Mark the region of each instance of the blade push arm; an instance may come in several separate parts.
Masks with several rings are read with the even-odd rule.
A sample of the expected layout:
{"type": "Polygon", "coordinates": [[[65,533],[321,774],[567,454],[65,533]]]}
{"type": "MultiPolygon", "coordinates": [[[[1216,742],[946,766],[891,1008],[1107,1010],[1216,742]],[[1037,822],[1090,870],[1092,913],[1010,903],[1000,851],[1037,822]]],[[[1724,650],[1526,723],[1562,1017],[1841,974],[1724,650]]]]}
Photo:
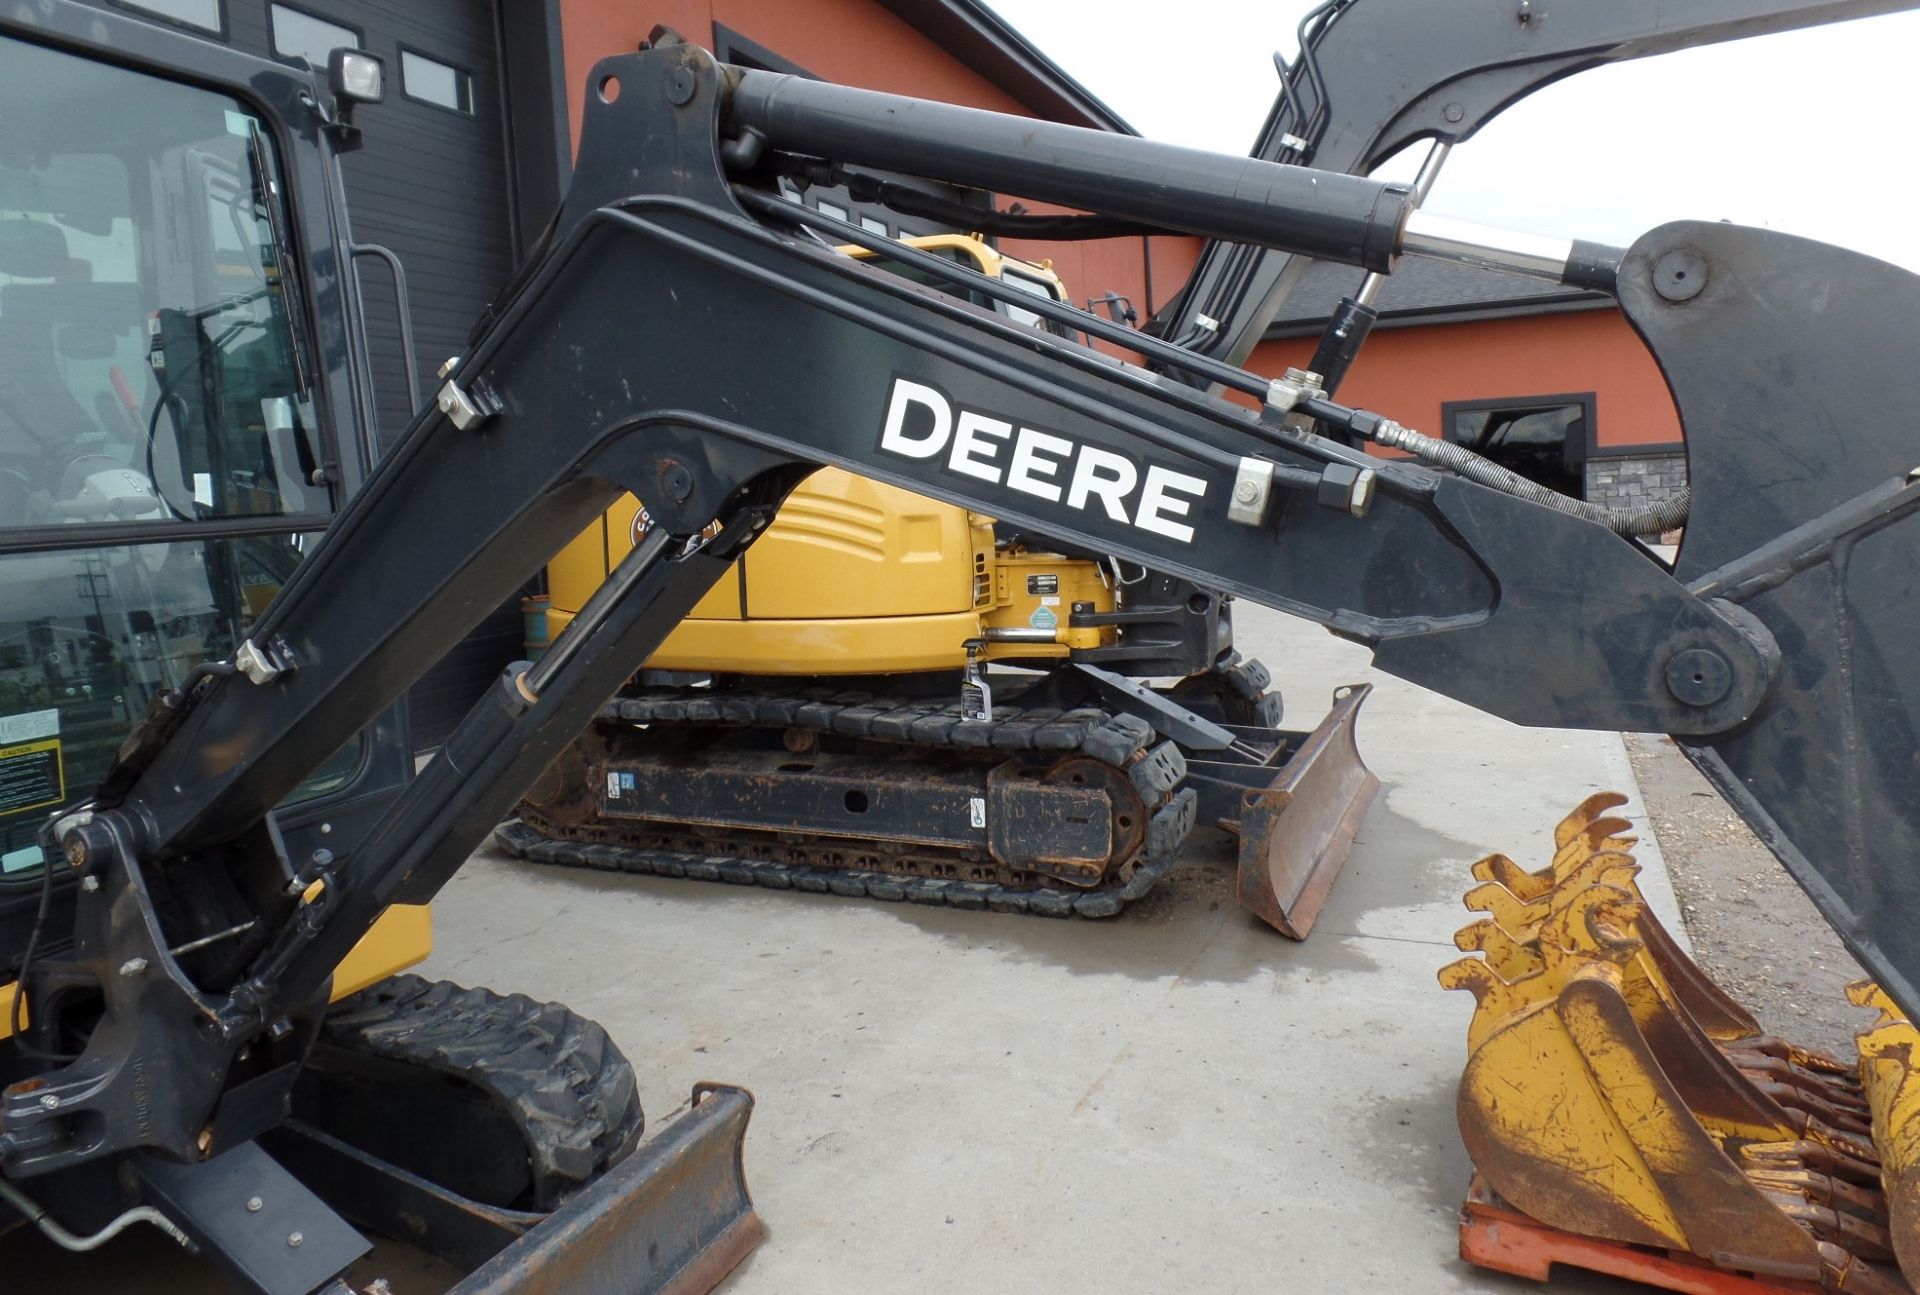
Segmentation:
{"type": "MultiPolygon", "coordinates": [[[[1722,756],[1736,781],[1759,746],[1827,738],[1811,683],[1833,634],[1818,599],[1763,606],[1760,593],[1830,576],[1835,538],[1911,559],[1913,489],[1886,481],[1905,444],[1886,420],[1883,388],[1835,396],[1807,387],[1808,408],[1845,409],[1849,476],[1830,480],[1819,421],[1736,430],[1779,440],[1759,486],[1727,455],[1728,499],[1752,485],[1769,499],[1768,548],[1734,545],[1748,574],[1692,588],[1605,528],[1462,480],[1367,456],[956,300],[841,256],[777,224],[785,205],[733,191],[724,158],[745,169],[766,146],[833,151],[806,110],[781,119],[772,104],[821,106],[809,92],[718,68],[698,49],[676,45],[597,67],[576,181],[551,242],[440,393],[258,625],[242,673],[206,679],[116,776],[114,802],[66,823],[65,856],[96,882],[78,897],[75,957],[56,973],[101,987],[106,1006],[79,1059],[5,1100],[0,1166],[30,1174],[140,1144],[192,1159],[254,1134],[297,1060],[332,967],[389,902],[431,896],[547,762],[764,526],[787,491],[819,464],[836,464],[1311,618],[1374,648],[1380,667],[1520,722],[1665,731],[1722,756]],[[537,668],[504,676],[353,858],[286,859],[271,810],[302,775],[403,689],[622,489],[638,493],[656,525],[537,668]],[[193,939],[154,894],[225,885],[261,916],[257,953],[239,975],[201,984],[170,951],[193,939]],[[1249,472],[1274,483],[1262,506],[1239,497],[1249,472]],[[158,1056],[177,1080],[161,1098],[146,1080],[158,1056]]],[[[1767,269],[1804,246],[1791,239],[1739,258],[1753,232],[1684,225],[1649,237],[1629,255],[1623,298],[1674,372],[1710,332],[1658,336],[1671,310],[1727,309],[1767,359],[1823,340],[1767,269]],[[1699,308],[1657,291],[1676,239],[1709,271],[1699,308]]],[[[1143,142],[1105,135],[1103,143],[1056,137],[1090,154],[1026,173],[1037,195],[1092,207],[1102,174],[1177,163],[1153,203],[1190,204],[1200,229],[1223,174],[1270,195],[1263,232],[1275,247],[1344,242],[1359,261],[1393,190],[1359,180],[1325,186],[1313,200],[1244,159],[1169,158],[1143,142]]],[[[892,97],[842,92],[833,148],[854,156],[901,141],[935,179],[1035,138],[1032,121],[974,114],[968,162],[948,156],[945,121],[916,127],[892,97]]],[[[1819,868],[1834,861],[1822,837],[1854,801],[1756,785],[1749,801],[1819,868]]],[[[1882,652],[1901,623],[1852,627],[1849,666],[1903,720],[1920,711],[1914,683],[1886,672],[1882,652]]],[[[1690,436],[1719,437],[1711,364],[1699,364],[1698,399],[1680,391],[1690,436]]],[[[1910,337],[1920,292],[1899,286],[1873,323],[1910,337]]],[[[1920,809],[1889,801],[1868,827],[1912,839],[1920,809]]],[[[1359,429],[1373,416],[1321,402],[1313,417],[1359,429]]],[[[1876,737],[1853,771],[1898,772],[1876,737]]],[[[1147,340],[1149,357],[1172,364],[1180,353],[1147,340]]]]}

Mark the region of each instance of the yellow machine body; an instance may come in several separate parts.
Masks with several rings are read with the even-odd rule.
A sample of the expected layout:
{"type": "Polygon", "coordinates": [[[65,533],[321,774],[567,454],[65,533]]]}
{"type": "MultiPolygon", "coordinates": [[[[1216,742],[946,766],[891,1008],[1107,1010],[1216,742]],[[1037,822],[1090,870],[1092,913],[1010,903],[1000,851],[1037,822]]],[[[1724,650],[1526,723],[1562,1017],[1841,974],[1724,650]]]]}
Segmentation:
{"type": "MultiPolygon", "coordinates": [[[[658,670],[793,676],[908,673],[964,667],[969,640],[986,640],[978,659],[1044,659],[1113,642],[1112,628],[1069,628],[1073,611],[1111,612],[1116,604],[1113,583],[1095,560],[996,546],[992,518],[830,467],[813,475],[789,496],[777,519],[728,576],[715,585],[646,664],[658,670]],[[991,641],[990,630],[1053,630],[1050,641],[991,641]]],[[[548,567],[547,637],[559,635],[644,531],[647,520],[636,498],[626,495],[555,557],[548,567]]],[[[1065,300],[1064,288],[1049,267],[1003,257],[975,236],[933,235],[904,240],[913,247],[949,257],[993,278],[1017,283],[1051,299],[1065,300]]],[[[847,255],[872,260],[867,249],[848,247],[847,255]]]]}
{"type": "MultiPolygon", "coordinates": [[[[427,905],[396,904],[388,908],[335,969],[330,1000],[338,1001],[425,960],[433,947],[430,911],[427,905]]],[[[12,1007],[18,984],[11,982],[0,985],[0,1042],[12,1036],[12,1007]]]]}

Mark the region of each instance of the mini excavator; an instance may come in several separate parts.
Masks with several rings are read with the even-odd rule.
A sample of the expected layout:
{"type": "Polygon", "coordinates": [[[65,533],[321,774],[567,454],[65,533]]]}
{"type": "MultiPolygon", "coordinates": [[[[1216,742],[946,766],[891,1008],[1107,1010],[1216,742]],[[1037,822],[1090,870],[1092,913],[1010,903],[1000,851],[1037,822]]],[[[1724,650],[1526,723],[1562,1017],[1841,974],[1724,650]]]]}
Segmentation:
{"type": "MultiPolygon", "coordinates": [[[[13,716],[9,793],[53,802],[9,895],[12,1032],[0,1047],[0,1209],[70,1250],[132,1225],[159,1227],[271,1295],[351,1291],[364,1240],[340,1215],[361,1208],[393,1226],[468,1228],[469,1291],[706,1289],[758,1236],[737,1165],[745,1094],[703,1087],[689,1115],[629,1156],[630,1124],[594,1040],[515,1054],[598,1119],[485,1164],[565,1162],[570,1182],[493,1202],[357,1145],[397,1081],[412,1142],[461,1147],[461,1119],[513,1131],[515,1104],[460,1097],[462,1074],[504,1061],[446,1029],[433,1051],[456,1071],[438,1090],[400,1078],[444,1008],[538,1021],[539,1008],[402,982],[328,1011],[357,947],[399,906],[426,902],[821,467],[836,467],[982,514],[1063,545],[1284,609],[1372,648],[1377,667],[1519,723],[1669,733],[1800,880],[1873,977],[1859,997],[1881,1008],[1859,1094],[1824,1058],[1761,1040],[1661,954],[1599,806],[1569,822],[1594,855],[1537,876],[1489,863],[1484,966],[1453,973],[1502,1014],[1475,1027],[1474,1052],[1531,1077],[1540,1052],[1490,1050],[1578,985],[1593,1029],[1662,1038],[1758,1086],[1711,1113],[1650,1077],[1601,1099],[1674,1136],[1631,1147],[1667,1199],[1710,1190],[1673,1173],[1686,1138],[1744,1218],[1675,1228],[1649,1205],[1632,1242],[1818,1288],[1878,1290],[1903,1247],[1906,1025],[1920,1006],[1915,748],[1920,486],[1908,344],[1920,327],[1920,277],[1837,247],[1729,223],[1675,222],[1620,248],[1474,228],[1420,212],[1415,187],[1353,175],[1417,139],[1457,140],[1536,85],[1599,62],[1899,7],[1870,1],[1624,0],[1605,6],[1327,4],[1299,94],[1290,81],[1273,142],[1317,146],[1318,171],[735,68],[672,39],[594,66],[575,177],[555,223],[400,441],[278,580],[232,561],[224,617],[129,623],[193,664],[152,674],[150,697],[79,802],[66,802],[37,711],[13,716]],[[903,172],[1085,211],[1100,230],[1180,231],[1255,250],[1232,278],[1254,298],[1276,252],[1387,274],[1407,255],[1502,267],[1612,294],[1665,373],[1687,435],[1693,495],[1677,560],[1631,539],[1640,522],[1557,496],[1329,392],[1347,342],[1330,336],[1319,368],[1274,379],[966,271],[776,195],[780,176],[823,165],[903,172]],[[511,665],[426,765],[337,853],[299,793],[427,668],[626,492],[651,524],[538,662],[511,665]],[[974,304],[978,292],[1135,354],[1136,365],[974,304]],[[858,244],[965,288],[954,294],[838,253],[858,244]],[[1351,96],[1367,131],[1337,132],[1312,90],[1351,96]],[[1890,1227],[1850,1187],[1879,1169],[1890,1227]],[[318,1160],[268,1153],[304,1124],[318,1160]],[[1703,1042],[1655,1013],[1704,1012],[1703,1042]],[[350,1100],[371,1051],[373,1109],[350,1100]],[[328,1196],[336,1169],[378,1187],[328,1196]],[[344,1041],[343,1078],[312,1080],[344,1041]]],[[[342,55],[325,76],[291,72],[57,0],[0,11],[2,131],[34,129],[0,160],[41,167],[68,131],[156,149],[141,174],[206,184],[193,203],[142,204],[147,220],[220,212],[249,250],[219,294],[158,312],[145,339],[166,436],[132,423],[100,473],[28,405],[5,491],[10,556],[151,543],[212,519],[190,547],[312,521],[309,419],[350,421],[363,395],[351,329],[311,327],[342,302],[341,231],[324,140],[349,140],[352,99],[377,92],[378,70],[342,55]],[[196,110],[158,111],[146,96],[212,96],[196,110]]],[[[73,231],[103,229],[97,184],[0,233],[6,327],[14,288],[72,284],[73,231]]],[[[1509,1130],[1462,1122],[1484,1173],[1522,1212],[1549,1208],[1489,1167],[1509,1130]]],[[[112,632],[46,659],[99,689],[112,632]]],[[[1069,777],[1026,799],[1030,811],[1094,816],[1069,777]]],[[[127,576],[170,588],[192,577],[160,556],[127,576]]],[[[1607,1210],[1534,1218],[1571,1237],[1607,1210]]],[[[989,900],[964,876],[925,884],[989,900]]]]}
{"type": "MultiPolygon", "coordinates": [[[[1166,875],[1194,826],[1219,826],[1235,837],[1237,894],[1248,909],[1290,939],[1308,935],[1379,785],[1357,751],[1355,721],[1372,685],[1349,686],[1311,732],[1281,730],[1282,701],[1265,666],[1233,649],[1230,600],[1184,580],[1059,546],[970,510],[830,467],[803,481],[731,576],[715,585],[495,833],[501,847],[527,860],[816,893],[1059,917],[1112,917],[1166,875]]],[[[647,512],[627,496],[549,564],[545,634],[560,633],[647,528],[647,512]]],[[[900,246],[1056,303],[1067,296],[1052,268],[1003,256],[974,234],[905,237],[900,246]]],[[[842,245],[848,256],[959,293],[966,286],[868,246],[842,245]]],[[[1012,321],[1073,339],[1075,331],[1018,303],[971,292],[971,301],[1012,321]]]]}

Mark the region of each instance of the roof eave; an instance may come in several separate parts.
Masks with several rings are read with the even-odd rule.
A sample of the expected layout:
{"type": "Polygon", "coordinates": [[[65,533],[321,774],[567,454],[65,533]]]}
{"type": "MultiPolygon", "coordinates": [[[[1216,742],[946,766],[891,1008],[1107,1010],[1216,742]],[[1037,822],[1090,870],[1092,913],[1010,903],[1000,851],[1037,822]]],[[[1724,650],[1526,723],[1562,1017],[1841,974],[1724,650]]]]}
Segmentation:
{"type": "Polygon", "coordinates": [[[1118,133],[1139,134],[1131,126],[1012,27],[976,0],[877,0],[880,5],[941,46],[1019,102],[1050,119],[1118,133]]]}

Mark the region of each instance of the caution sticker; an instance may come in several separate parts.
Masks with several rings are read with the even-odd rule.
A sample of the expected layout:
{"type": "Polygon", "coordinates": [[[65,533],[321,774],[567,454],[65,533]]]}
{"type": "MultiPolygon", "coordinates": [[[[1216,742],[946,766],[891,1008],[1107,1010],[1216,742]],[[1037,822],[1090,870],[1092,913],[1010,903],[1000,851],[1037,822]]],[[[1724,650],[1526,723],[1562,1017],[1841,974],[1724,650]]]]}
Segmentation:
{"type": "Polygon", "coordinates": [[[65,798],[62,746],[57,737],[0,747],[0,816],[16,814],[61,804],[65,798]]]}

